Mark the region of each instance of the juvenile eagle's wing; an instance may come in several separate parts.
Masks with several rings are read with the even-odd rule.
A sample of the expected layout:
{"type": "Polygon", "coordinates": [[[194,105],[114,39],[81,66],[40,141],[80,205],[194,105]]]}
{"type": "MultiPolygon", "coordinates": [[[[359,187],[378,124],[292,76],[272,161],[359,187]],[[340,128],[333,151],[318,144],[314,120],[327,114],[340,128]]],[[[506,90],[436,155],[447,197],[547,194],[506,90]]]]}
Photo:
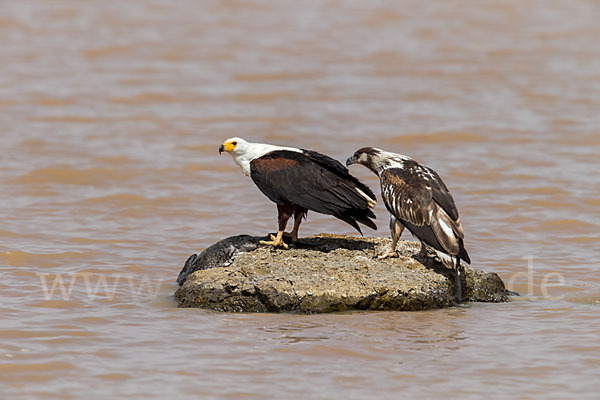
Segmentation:
{"type": "Polygon", "coordinates": [[[388,211],[398,219],[420,240],[440,251],[457,256],[470,263],[470,259],[464,249],[463,240],[464,236],[457,209],[453,199],[447,188],[436,172],[413,161],[404,163],[403,168],[390,168],[382,172],[380,178],[383,201],[388,211]]]}

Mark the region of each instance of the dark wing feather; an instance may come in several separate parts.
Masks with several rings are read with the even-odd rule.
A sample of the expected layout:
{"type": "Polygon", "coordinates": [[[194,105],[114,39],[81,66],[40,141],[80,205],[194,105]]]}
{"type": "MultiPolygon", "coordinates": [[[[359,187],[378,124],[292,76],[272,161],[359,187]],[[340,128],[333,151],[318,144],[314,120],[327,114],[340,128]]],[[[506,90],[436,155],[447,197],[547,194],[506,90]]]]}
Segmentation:
{"type": "Polygon", "coordinates": [[[349,175],[348,169],[342,164],[338,161],[328,156],[318,152],[310,150],[302,149],[303,154],[308,158],[322,166],[340,175],[349,175]]]}
{"type": "Polygon", "coordinates": [[[360,231],[356,221],[376,229],[376,225],[370,219],[375,217],[366,199],[358,193],[356,179],[348,174],[341,173],[338,168],[327,168],[320,163],[314,161],[314,155],[310,157],[298,152],[282,150],[277,150],[251,161],[251,177],[260,190],[270,199],[278,204],[291,203],[310,210],[325,214],[332,215],[347,222],[360,231]]]}
{"type": "Polygon", "coordinates": [[[429,182],[431,187],[433,200],[437,203],[449,218],[442,217],[447,224],[452,227],[457,236],[464,239],[464,235],[458,211],[453,198],[445,184],[439,175],[433,170],[425,166],[421,166],[424,170],[429,172],[429,182]]]}
{"type": "Polygon", "coordinates": [[[305,155],[314,162],[329,170],[333,172],[337,175],[344,178],[348,179],[354,183],[359,189],[372,198],[375,203],[376,200],[376,196],[369,187],[364,184],[356,178],[350,174],[349,170],[342,164],[338,161],[330,157],[320,153],[314,151],[308,150],[302,150],[305,155]]]}
{"type": "Polygon", "coordinates": [[[432,191],[432,197],[435,202],[439,204],[442,209],[454,220],[458,220],[459,218],[458,211],[453,198],[445,184],[442,180],[440,176],[433,170],[427,167],[423,166],[424,170],[429,172],[433,178],[429,181],[431,185],[432,191]]]}

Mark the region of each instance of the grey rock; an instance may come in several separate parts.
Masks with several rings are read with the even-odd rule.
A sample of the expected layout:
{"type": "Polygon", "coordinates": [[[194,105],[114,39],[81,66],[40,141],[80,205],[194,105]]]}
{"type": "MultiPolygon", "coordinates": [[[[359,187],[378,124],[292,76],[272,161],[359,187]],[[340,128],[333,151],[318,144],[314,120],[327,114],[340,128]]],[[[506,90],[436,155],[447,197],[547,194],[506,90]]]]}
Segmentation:
{"type": "MultiPolygon", "coordinates": [[[[180,287],[174,295],[180,307],[201,307],[220,311],[247,312],[292,312],[317,313],[350,310],[419,310],[449,307],[456,304],[454,293],[454,274],[446,269],[431,255],[424,260],[417,260],[420,244],[402,240],[398,246],[400,257],[382,260],[375,259],[390,245],[390,240],[383,238],[367,238],[322,234],[306,238],[289,250],[275,250],[257,243],[264,238],[243,235],[227,238],[211,246],[199,255],[190,257],[179,276],[180,287]]],[[[466,266],[463,285],[467,301],[492,302],[508,302],[510,294],[496,273],[488,273],[466,266]]]]}

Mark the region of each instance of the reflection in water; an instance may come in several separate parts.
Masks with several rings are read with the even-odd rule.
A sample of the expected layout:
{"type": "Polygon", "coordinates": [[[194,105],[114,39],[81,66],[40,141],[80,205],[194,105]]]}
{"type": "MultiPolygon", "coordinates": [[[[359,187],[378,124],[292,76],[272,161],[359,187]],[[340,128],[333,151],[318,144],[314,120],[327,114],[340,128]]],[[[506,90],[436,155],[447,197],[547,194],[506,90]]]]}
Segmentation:
{"type": "MultiPolygon", "coordinates": [[[[504,0],[491,3],[405,0],[393,3],[341,2],[192,1],[48,2],[33,0],[1,4],[0,124],[4,152],[0,158],[0,181],[5,195],[0,207],[0,383],[4,397],[71,398],[85,391],[90,398],[114,397],[115,391],[134,398],[200,397],[287,398],[457,397],[593,398],[600,388],[598,332],[600,183],[597,156],[600,141],[599,6],[592,0],[531,2],[504,0]],[[187,256],[225,236],[273,231],[274,210],[235,166],[218,155],[218,145],[230,136],[317,150],[341,160],[367,144],[409,155],[437,170],[454,192],[474,265],[497,272],[523,296],[503,305],[476,304],[457,309],[411,313],[348,313],[325,315],[234,315],[174,308],[175,277],[187,256]]],[[[303,234],[326,232],[354,234],[343,222],[312,213],[303,234]]],[[[365,235],[387,235],[387,211],[378,204],[379,230],[365,235]]],[[[352,172],[375,189],[379,183],[367,170],[352,172]]]]}

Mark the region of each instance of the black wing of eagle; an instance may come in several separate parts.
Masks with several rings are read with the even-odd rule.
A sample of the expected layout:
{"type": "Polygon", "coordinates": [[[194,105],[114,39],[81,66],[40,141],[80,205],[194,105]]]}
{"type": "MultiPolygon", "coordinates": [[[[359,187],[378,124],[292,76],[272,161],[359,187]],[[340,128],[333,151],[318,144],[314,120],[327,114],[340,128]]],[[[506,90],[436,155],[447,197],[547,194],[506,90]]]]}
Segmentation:
{"type": "Polygon", "coordinates": [[[375,204],[376,198],[370,189],[350,174],[347,168],[337,161],[325,155],[312,151],[304,150],[300,152],[287,150],[276,150],[250,161],[250,176],[261,191],[271,200],[280,205],[288,203],[321,213],[334,216],[346,222],[362,233],[357,221],[376,230],[376,225],[372,220],[375,216],[371,209],[375,204]]]}
{"type": "Polygon", "coordinates": [[[412,160],[403,160],[403,168],[397,167],[388,168],[381,173],[381,182],[382,198],[387,209],[398,219],[420,240],[440,251],[457,257],[470,264],[470,259],[463,242],[464,235],[457,208],[449,191],[440,177],[435,171],[412,160]]]}

